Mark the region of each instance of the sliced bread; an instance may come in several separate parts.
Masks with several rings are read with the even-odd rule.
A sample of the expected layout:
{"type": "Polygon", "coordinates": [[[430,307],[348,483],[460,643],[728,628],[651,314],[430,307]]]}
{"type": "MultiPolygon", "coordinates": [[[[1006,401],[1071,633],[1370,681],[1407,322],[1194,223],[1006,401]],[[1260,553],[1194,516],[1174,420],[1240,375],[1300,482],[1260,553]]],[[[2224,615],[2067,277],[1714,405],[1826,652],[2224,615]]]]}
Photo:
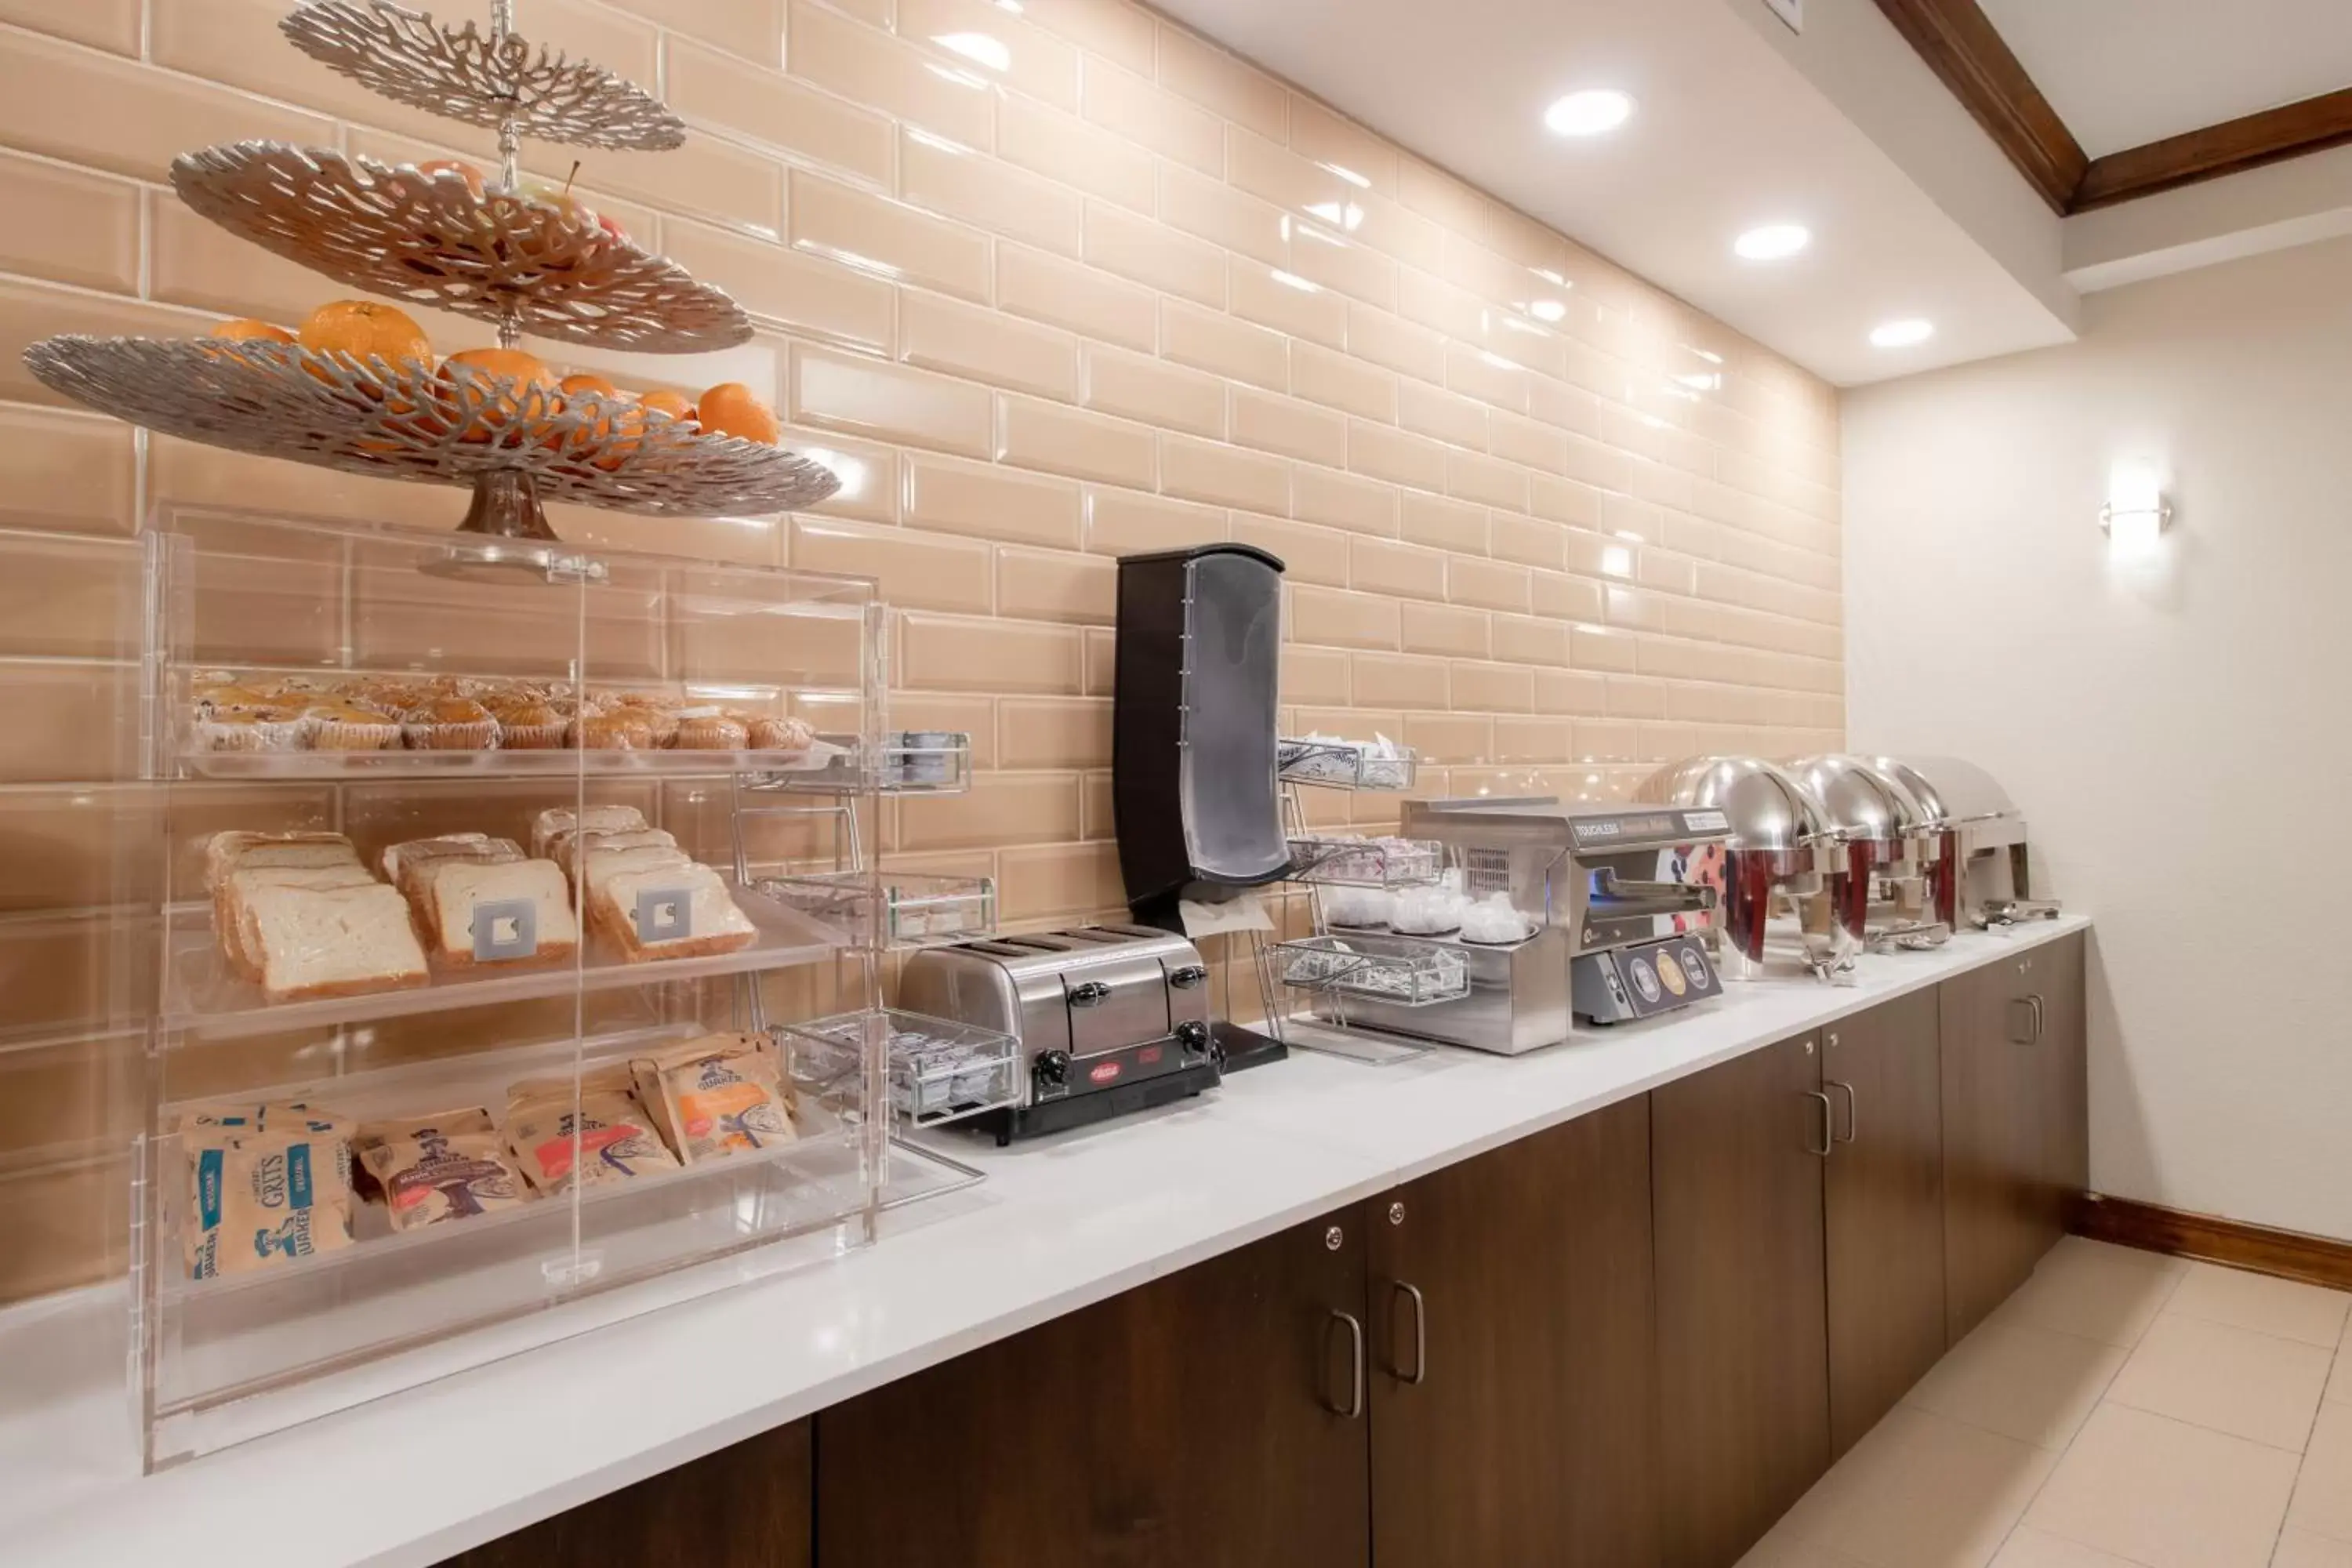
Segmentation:
{"type": "Polygon", "coordinates": [[[430,974],[405,900],[392,887],[372,882],[365,885],[320,889],[265,885],[242,897],[246,929],[264,990],[272,1002],[348,995],[426,984],[430,974]]]}
{"type": "Polygon", "coordinates": [[[358,852],[346,837],[333,833],[306,832],[278,834],[247,831],[227,831],[214,834],[205,842],[205,887],[207,891],[216,890],[233,869],[268,867],[314,868],[361,862],[358,852]]]}
{"type": "Polygon", "coordinates": [[[578,950],[579,933],[569,882],[555,862],[541,859],[488,862],[457,859],[438,863],[425,891],[425,924],[436,957],[446,965],[463,968],[480,963],[549,962],[571,957],[578,950]],[[532,906],[536,945],[530,952],[509,959],[477,960],[475,942],[476,911],[484,904],[527,901],[532,906]]]}
{"type": "MultiPolygon", "coordinates": [[[[738,951],[757,941],[758,931],[735,903],[724,880],[709,867],[688,861],[680,864],[609,872],[589,895],[590,920],[629,963],[715,955],[738,951]],[[641,893],[674,891],[686,894],[685,919],[675,936],[649,935],[639,931],[636,917],[641,893]]],[[[621,850],[620,856],[645,852],[621,850]]]]}
{"type": "Polygon", "coordinates": [[[595,805],[580,807],[553,807],[539,812],[533,826],[531,843],[532,858],[545,858],[550,840],[555,834],[574,830],[621,832],[641,829],[647,826],[644,814],[637,807],[615,805],[595,805]]]}
{"type": "Polygon", "coordinates": [[[262,866],[233,869],[214,891],[215,937],[232,969],[248,980],[261,979],[260,953],[254,944],[249,911],[249,900],[261,889],[293,888],[319,890],[380,885],[356,859],[344,864],[313,867],[262,866]]]}

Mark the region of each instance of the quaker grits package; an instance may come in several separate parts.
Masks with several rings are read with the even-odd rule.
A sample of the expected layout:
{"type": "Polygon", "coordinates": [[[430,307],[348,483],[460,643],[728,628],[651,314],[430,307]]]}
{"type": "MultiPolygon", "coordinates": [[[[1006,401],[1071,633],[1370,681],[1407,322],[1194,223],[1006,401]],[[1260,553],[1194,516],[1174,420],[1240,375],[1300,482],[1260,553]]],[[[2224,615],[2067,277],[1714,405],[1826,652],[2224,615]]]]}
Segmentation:
{"type": "Polygon", "coordinates": [[[196,1108],[180,1118],[179,1131],[189,1163],[190,1186],[183,1248],[192,1279],[252,1271],[351,1245],[352,1193],[350,1121],[314,1108],[291,1104],[196,1108]]]}
{"type": "Polygon", "coordinates": [[[780,1081],[780,1062],[772,1042],[763,1037],[713,1034],[667,1047],[630,1063],[639,1093],[684,1163],[689,1164],[740,1151],[756,1150],[792,1141],[797,1135],[780,1081]]]}
{"type": "Polygon", "coordinates": [[[677,1164],[630,1089],[625,1068],[616,1066],[583,1077],[576,1089],[569,1079],[522,1081],[510,1089],[505,1126],[506,1145],[533,1187],[551,1195],[567,1189],[572,1178],[575,1160],[583,1168],[583,1179],[591,1185],[676,1168],[677,1164]]]}
{"type": "Polygon", "coordinates": [[[361,1130],[356,1142],[362,1166],[385,1201],[394,1230],[404,1230],[514,1207],[529,1199],[523,1183],[502,1152],[496,1127],[487,1109],[474,1107],[368,1125],[361,1130]]]}

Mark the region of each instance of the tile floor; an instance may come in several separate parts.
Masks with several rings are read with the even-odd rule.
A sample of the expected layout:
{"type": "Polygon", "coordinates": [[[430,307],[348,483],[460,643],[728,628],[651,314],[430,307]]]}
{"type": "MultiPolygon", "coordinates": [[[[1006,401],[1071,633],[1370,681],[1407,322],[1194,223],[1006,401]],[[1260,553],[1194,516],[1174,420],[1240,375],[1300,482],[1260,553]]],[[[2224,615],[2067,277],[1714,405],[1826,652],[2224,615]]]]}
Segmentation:
{"type": "Polygon", "coordinates": [[[1996,1313],[1956,1348],[1774,1528],[1741,1568],[2352,1568],[2352,1295],[2068,1237],[1996,1313]]]}

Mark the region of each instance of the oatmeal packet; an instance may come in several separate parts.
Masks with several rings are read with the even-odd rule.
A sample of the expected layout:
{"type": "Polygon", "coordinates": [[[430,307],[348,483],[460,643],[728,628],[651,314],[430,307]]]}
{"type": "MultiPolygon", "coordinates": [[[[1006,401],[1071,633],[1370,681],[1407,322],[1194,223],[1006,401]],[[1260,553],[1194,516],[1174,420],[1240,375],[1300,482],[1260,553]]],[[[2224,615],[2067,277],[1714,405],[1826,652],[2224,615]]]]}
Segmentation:
{"type": "Polygon", "coordinates": [[[524,1080],[510,1089],[504,1131],[507,1146],[534,1189],[552,1195],[571,1185],[575,1158],[583,1168],[583,1178],[590,1185],[677,1168],[677,1163],[630,1088],[626,1068],[617,1066],[584,1076],[576,1086],[570,1079],[524,1080]]]}
{"type": "Polygon", "coordinates": [[[632,1060],[630,1066],[640,1095],[685,1164],[691,1165],[710,1158],[790,1142],[797,1136],[774,1043],[763,1036],[713,1033],[632,1060]]]}
{"type": "Polygon", "coordinates": [[[529,1199],[525,1185],[503,1153],[494,1122],[485,1108],[472,1107],[373,1124],[362,1128],[356,1142],[360,1163],[384,1199],[394,1231],[403,1231],[514,1207],[529,1199]]]}

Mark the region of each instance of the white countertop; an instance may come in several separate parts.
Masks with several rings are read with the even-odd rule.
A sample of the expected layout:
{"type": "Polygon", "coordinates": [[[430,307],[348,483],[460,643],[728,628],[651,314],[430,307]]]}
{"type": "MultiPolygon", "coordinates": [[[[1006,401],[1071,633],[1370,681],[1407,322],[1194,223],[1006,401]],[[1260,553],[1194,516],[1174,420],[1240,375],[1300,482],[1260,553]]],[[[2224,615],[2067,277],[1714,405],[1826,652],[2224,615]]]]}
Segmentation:
{"type": "Polygon", "coordinates": [[[2000,936],[1967,934],[1937,952],[1865,957],[1851,988],[1796,980],[1751,983],[1667,1020],[1580,1034],[1571,1043],[1514,1058],[1449,1049],[1381,1067],[1307,1052],[1236,1076],[1202,1100],[1001,1151],[979,1138],[948,1138],[940,1146],[989,1173],[986,1184],[887,1215],[881,1243],[689,1299],[141,1478],[121,1372],[126,1311],[118,1287],[81,1291],[0,1313],[0,1565],[174,1563],[176,1568],[416,1568],[857,1394],[1448,1164],[1884,1001],[2089,926],[2079,915],[2000,936]],[[425,1485],[410,1473],[423,1433],[438,1431],[436,1459],[425,1485]]]}

